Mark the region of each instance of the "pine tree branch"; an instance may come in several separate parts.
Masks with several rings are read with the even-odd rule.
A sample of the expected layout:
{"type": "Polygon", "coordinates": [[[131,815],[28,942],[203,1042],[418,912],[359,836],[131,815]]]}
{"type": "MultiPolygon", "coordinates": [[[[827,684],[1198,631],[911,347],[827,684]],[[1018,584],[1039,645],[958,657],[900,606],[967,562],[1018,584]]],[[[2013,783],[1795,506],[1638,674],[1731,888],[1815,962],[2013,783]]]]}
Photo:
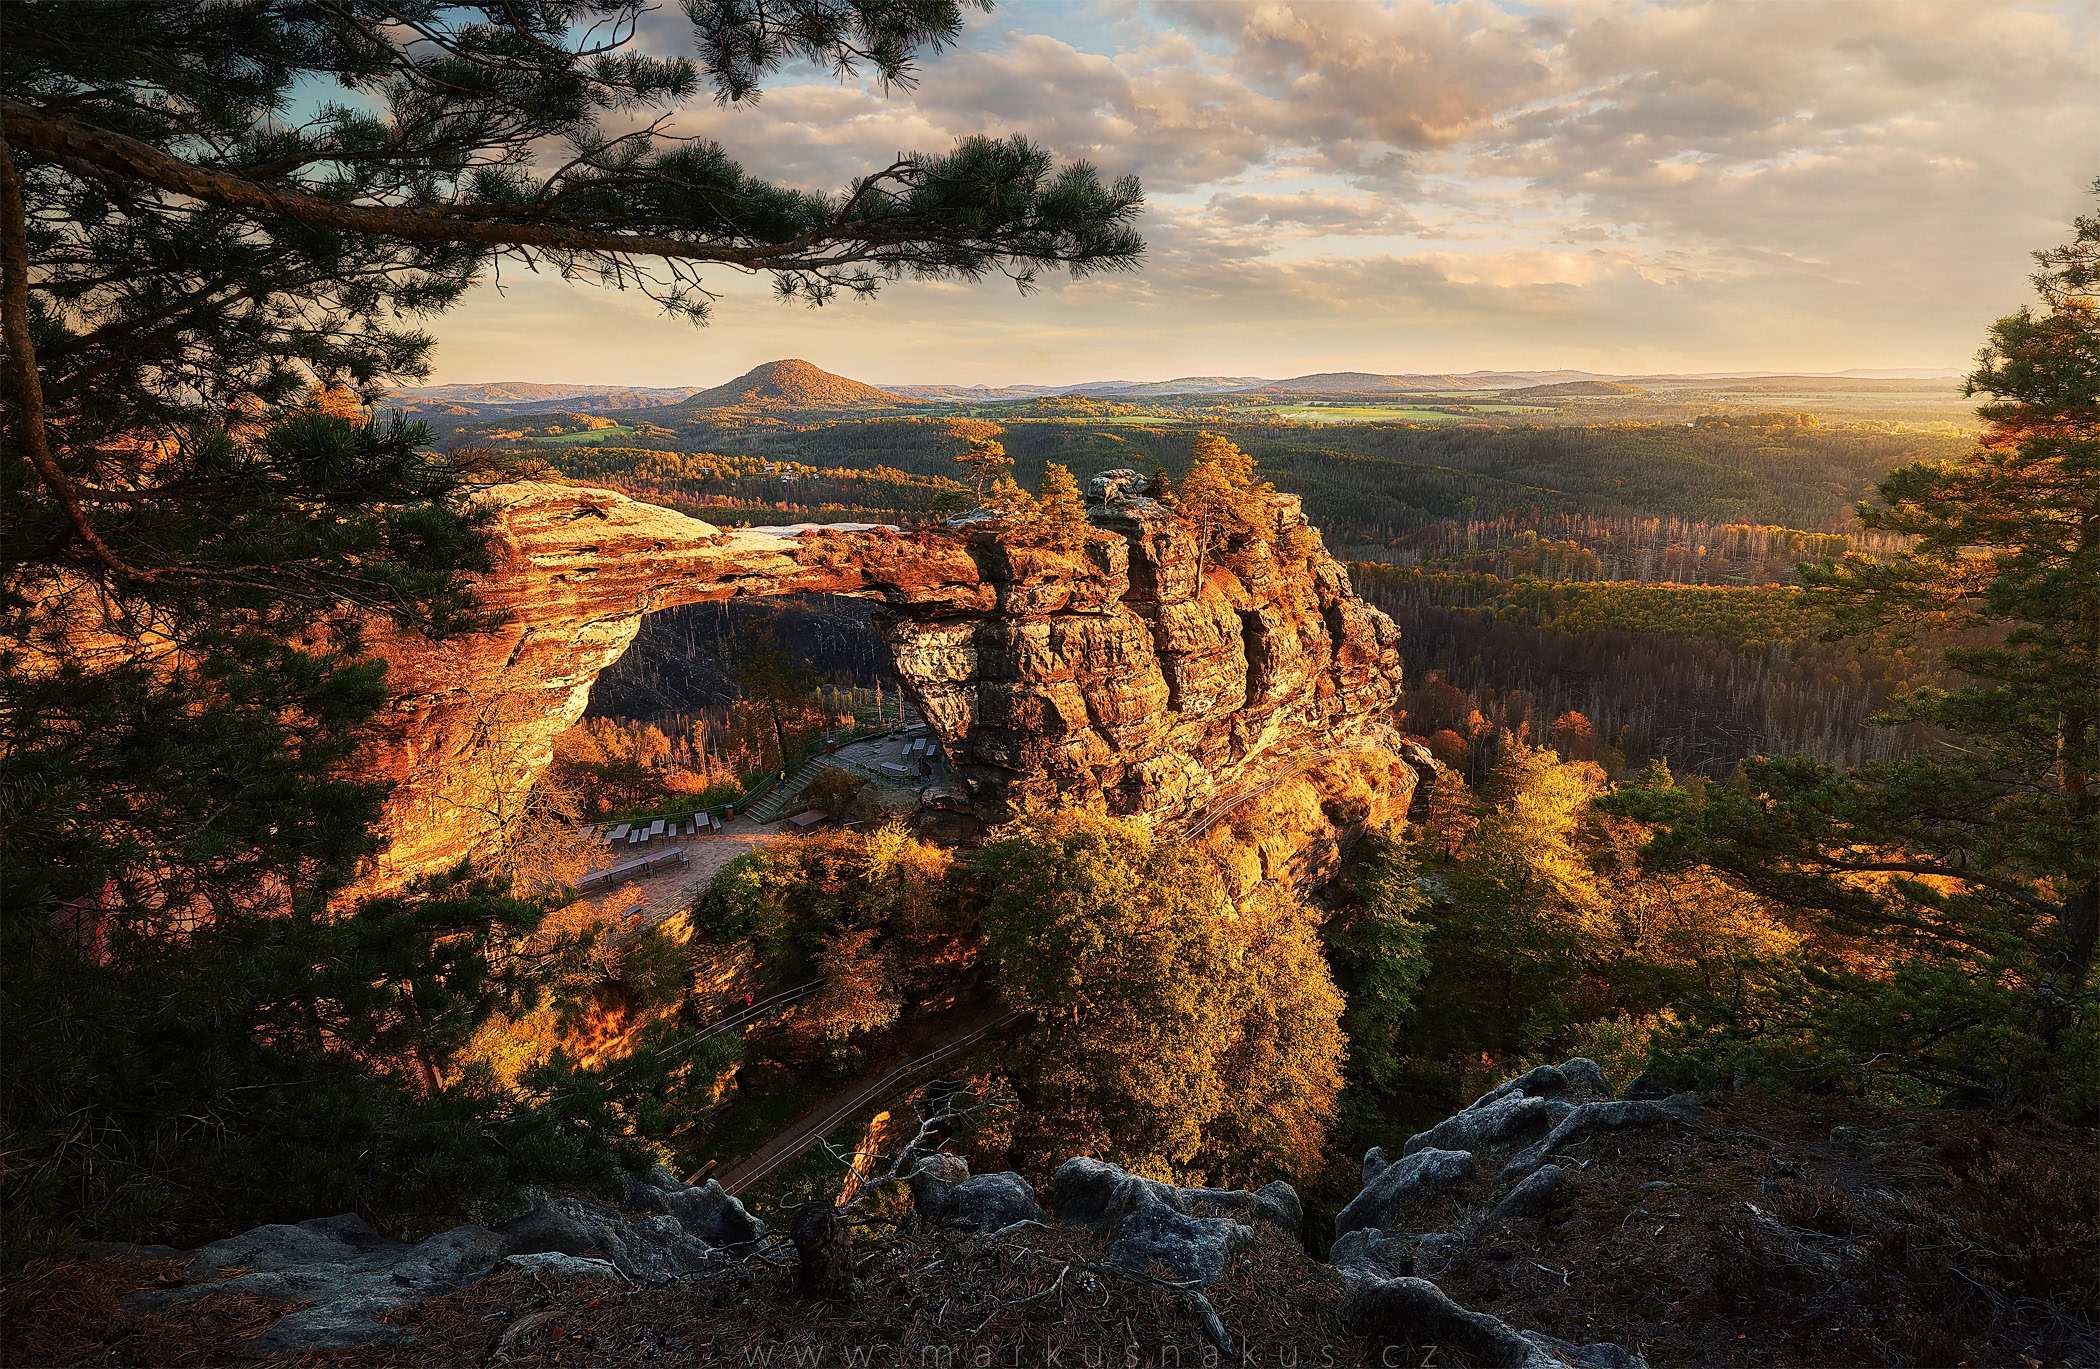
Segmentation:
{"type": "Polygon", "coordinates": [[[1818,853],[1808,853],[1801,858],[1804,864],[1843,873],[1895,873],[1947,878],[1975,885],[2012,899],[2043,915],[2062,920],[2065,908],[2037,897],[2014,882],[1945,863],[1913,860],[1847,860],[1818,853]]]}
{"type": "Polygon", "coordinates": [[[89,553],[116,576],[150,582],[158,573],[131,565],[109,547],[93,526],[71,484],[50,453],[41,378],[29,323],[29,270],[26,216],[20,179],[6,135],[0,133],[0,268],[4,268],[4,289],[0,289],[0,321],[16,383],[19,427],[23,450],[89,553]]]}
{"type": "MultiPolygon", "coordinates": [[[[712,262],[747,271],[818,272],[867,262],[890,267],[923,256],[929,265],[945,264],[951,254],[917,246],[928,230],[925,225],[828,224],[825,229],[774,243],[745,246],[722,240],[498,218],[465,208],[415,208],[338,202],[302,191],[271,187],[243,176],[196,165],[128,136],[7,101],[0,103],[0,126],[16,145],[121,182],[141,183],[230,209],[268,214],[339,231],[421,242],[712,262]]],[[[963,247],[990,256],[1005,255],[1012,250],[993,237],[963,247]]]]}

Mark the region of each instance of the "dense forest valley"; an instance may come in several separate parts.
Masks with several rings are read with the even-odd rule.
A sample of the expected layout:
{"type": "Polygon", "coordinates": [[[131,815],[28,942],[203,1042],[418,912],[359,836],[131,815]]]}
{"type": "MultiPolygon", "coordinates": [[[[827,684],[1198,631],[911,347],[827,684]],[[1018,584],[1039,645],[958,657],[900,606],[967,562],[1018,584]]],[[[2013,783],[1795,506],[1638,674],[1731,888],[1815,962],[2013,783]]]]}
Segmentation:
{"type": "MultiPolygon", "coordinates": [[[[629,294],[683,324],[749,318],[741,276],[812,307],[908,285],[963,345],[988,285],[1139,272],[1133,337],[1184,289],[1196,184],[1148,259],[1142,183],[1012,134],[947,136],[828,191],[762,177],[681,113],[749,129],[812,72],[892,93],[1008,48],[953,0],[11,2],[0,52],[0,513],[0,1360],[9,1365],[764,1365],[1559,1369],[2100,1364],[2100,215],[2072,217],[1959,378],[1922,369],[1834,374],[1318,373],[995,387],[843,376],[795,359],[677,384],[433,384],[433,317],[509,287],[629,294]]],[[[1244,198],[1257,248],[1206,265],[1296,282],[1330,239],[1471,232],[1522,200],[1432,228],[1379,193],[1244,198]]],[[[1657,225],[1610,224],[1602,185],[1563,233],[1645,303],[1706,286],[1709,250],[1641,258],[1657,225]]],[[[1615,121],[1620,91],[1569,68],[1488,123],[1552,122],[1615,121]]],[[[1562,327],[1598,298],[1573,280],[1506,288],[1491,274],[1419,298],[1520,298],[1562,327]]],[[[1419,165],[1420,114],[1353,164],[1278,142],[1267,170],[1419,165]]],[[[593,323],[532,313],[533,366],[595,368],[593,323]]],[[[1562,18],[1427,6],[1486,43],[1535,43],[1562,18]]],[[[1773,250],[1713,278],[1727,308],[1821,257],[1773,250]]],[[[1705,160],[1641,153],[1654,191],[1718,179],[1705,160]]],[[[1592,356],[1652,356],[1679,330],[1581,343],[1592,356]]],[[[1191,62],[1227,58],[1146,18],[1191,62]]]]}
{"type": "MultiPolygon", "coordinates": [[[[1897,466],[1954,459],[1978,440],[1948,382],[1824,382],[1783,409],[1627,393],[1484,407],[1437,394],[1355,405],[1345,423],[1243,402],[1037,398],[996,403],[908,402],[797,362],[780,362],[719,388],[740,397],[731,408],[660,407],[634,422],[657,440],[640,446],[616,414],[559,413],[455,423],[444,442],[560,479],[608,486],[727,525],[866,520],[924,524],[984,489],[984,460],[1025,489],[1051,467],[1136,466],[1170,492],[1189,477],[1192,446],[1224,439],[1262,479],[1296,492],[1365,595],[1402,625],[1406,726],[1448,770],[1423,833],[1406,847],[1365,846],[1343,888],[1383,890],[1358,935],[1399,939],[1357,951],[1371,983],[1344,983],[1362,1042],[1367,1011],[1471,1024],[1389,1060],[1356,1059],[1344,1117],[1379,1095],[1417,1120],[1452,1106],[1509,1063],[1580,1050],[1636,1073],[1656,1034],[1702,993],[1785,995],[1750,966],[1808,951],[1786,913],[1702,879],[1658,882],[1638,870],[1641,825],[1590,808],[1616,786],[1737,782],[1751,757],[1798,755],[1839,767],[1897,761],[1928,743],[1926,724],[1874,721],[1904,689],[1933,682],[1955,636],[1846,633],[1797,574],[1802,563],[1903,555],[1914,538],[1860,525],[1852,510],[1897,466]],[[1508,920],[1510,889],[1537,880],[1589,924],[1535,929],[1531,946],[1508,920]],[[1477,889],[1478,906],[1393,891],[1477,889]],[[1498,948],[1488,966],[1452,959],[1484,944],[1498,948]],[[1492,859],[1516,860],[1529,874],[1486,871],[1492,859]],[[1392,1093],[1365,1092],[1371,1079],[1408,1081],[1392,1093]]],[[[670,794],[730,796],[897,696],[864,610],[823,604],[684,610],[655,620],[593,695],[592,715],[562,744],[562,769],[601,813],[680,812],[692,802],[645,802],[646,778],[608,799],[608,758],[641,757],[670,794]],[[783,750],[719,663],[735,655],[735,616],[805,658],[799,726],[783,750]]],[[[823,862],[864,862],[861,837],[845,836],[823,862]]],[[[1252,1175],[1243,1156],[1210,1176],[1252,1175]]]]}

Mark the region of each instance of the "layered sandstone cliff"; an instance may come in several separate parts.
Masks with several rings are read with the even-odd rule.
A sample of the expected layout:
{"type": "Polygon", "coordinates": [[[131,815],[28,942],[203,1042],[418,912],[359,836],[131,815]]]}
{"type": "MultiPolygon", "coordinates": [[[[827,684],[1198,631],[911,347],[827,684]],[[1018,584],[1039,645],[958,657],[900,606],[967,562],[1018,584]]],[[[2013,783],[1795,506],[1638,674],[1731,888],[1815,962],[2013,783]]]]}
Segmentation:
{"type": "Polygon", "coordinates": [[[1263,525],[1204,557],[1188,521],[1143,493],[1129,471],[1096,477],[1085,545],[1067,550],[1020,544],[986,523],[966,521],[906,532],[863,524],[727,530],[602,489],[523,482],[487,494],[496,563],[478,592],[506,620],[494,631],[442,644],[399,638],[382,642],[395,694],[369,764],[397,785],[386,818],[382,882],[448,866],[515,820],[559,733],[582,715],[592,680],[627,648],[645,614],[684,603],[823,591],[875,601],[901,681],[927,718],[975,808],[988,818],[1027,800],[1101,801],[1111,809],[1205,829],[1221,812],[1350,750],[1393,747],[1389,723],[1401,681],[1397,628],[1358,597],[1291,495],[1269,496],[1263,525]]]}

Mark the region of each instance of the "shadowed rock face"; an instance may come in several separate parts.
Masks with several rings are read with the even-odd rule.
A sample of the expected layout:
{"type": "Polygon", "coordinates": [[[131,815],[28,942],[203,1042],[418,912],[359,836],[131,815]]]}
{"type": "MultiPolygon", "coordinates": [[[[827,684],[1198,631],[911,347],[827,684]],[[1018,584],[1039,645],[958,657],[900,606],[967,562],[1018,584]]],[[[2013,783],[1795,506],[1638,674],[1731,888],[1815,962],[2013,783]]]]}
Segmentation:
{"type": "Polygon", "coordinates": [[[1387,726],[1401,683],[1397,627],[1357,597],[1290,495],[1270,499],[1273,526],[1201,564],[1187,522],[1142,494],[1129,471],[1097,476],[1086,545],[1073,551],[1018,545],[968,521],[909,533],[872,525],[806,525],[783,529],[724,529],[602,489],[522,482],[488,493],[495,564],[478,591],[507,620],[494,631],[447,643],[381,639],[395,693],[368,763],[397,786],[387,811],[379,884],[450,866],[514,813],[560,733],[582,715],[593,679],[628,647],[645,614],[677,605],[737,597],[829,592],[876,601],[886,609],[879,625],[905,687],[927,718],[980,813],[991,818],[1023,800],[1101,800],[1113,811],[1186,821],[1320,755],[1394,743],[1387,726]]]}

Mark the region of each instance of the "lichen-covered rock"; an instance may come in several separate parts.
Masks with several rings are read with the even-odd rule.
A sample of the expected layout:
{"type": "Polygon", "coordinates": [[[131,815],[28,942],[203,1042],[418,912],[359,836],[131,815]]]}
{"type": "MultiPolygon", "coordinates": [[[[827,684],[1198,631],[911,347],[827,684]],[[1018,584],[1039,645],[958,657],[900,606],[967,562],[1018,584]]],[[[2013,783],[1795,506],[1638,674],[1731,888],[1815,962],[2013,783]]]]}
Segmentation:
{"type": "Polygon", "coordinates": [[[669,1215],[689,1234],[713,1247],[733,1248],[753,1243],[765,1235],[765,1224],[747,1211],[742,1203],[711,1178],[701,1185],[688,1185],[660,1164],[643,1173],[623,1177],[622,1206],[631,1212],[647,1215],[669,1215]]]}
{"type": "Polygon", "coordinates": [[[937,1225],[971,1231],[997,1231],[1022,1222],[1039,1220],[1044,1216],[1033,1187],[1023,1176],[1012,1172],[995,1172],[971,1177],[967,1164],[955,1155],[941,1153],[924,1157],[914,1168],[909,1182],[916,1213],[937,1225]]]}
{"type": "Polygon", "coordinates": [[[1411,1136],[1403,1146],[1404,1156],[1429,1148],[1478,1151],[1503,1142],[1528,1140],[1548,1131],[1574,1107],[1558,1099],[1511,1093],[1474,1105],[1427,1130],[1411,1136]]]}
{"type": "Polygon", "coordinates": [[[1471,1111],[1515,1095],[1530,1097],[1558,1097],[1571,1094],[1577,1101],[1611,1099],[1613,1095],[1596,1062],[1584,1057],[1577,1057],[1557,1065],[1540,1065],[1503,1083],[1474,1101],[1465,1111],[1471,1111]]]}
{"type": "Polygon", "coordinates": [[[1522,1333],[1492,1315],[1463,1308],[1426,1279],[1410,1277],[1383,1279],[1354,1277],[1346,1314],[1355,1328],[1387,1345],[1436,1345],[1449,1347],[1471,1363],[1501,1369],[1645,1369],[1645,1362],[1618,1346],[1607,1343],[1579,1347],[1531,1333],[1522,1333]]]}
{"type": "Polygon", "coordinates": [[[1235,1218],[1258,1220],[1295,1236],[1303,1223],[1302,1204],[1292,1186],[1276,1180],[1254,1192],[1171,1185],[1129,1173],[1115,1164],[1090,1157],[1074,1157],[1056,1170],[1054,1191],[1058,1221],[1110,1235],[1110,1260],[1134,1272],[1163,1273],[1177,1282],[1210,1283],[1221,1277],[1234,1254],[1255,1238],[1253,1227],[1235,1218]]]}
{"type": "Polygon", "coordinates": [[[1295,1236],[1301,1230],[1303,1206],[1293,1186],[1278,1179],[1253,1192],[1195,1187],[1178,1187],[1128,1173],[1116,1165],[1090,1157],[1074,1157],[1059,1167],[1054,1177],[1055,1204],[1060,1221],[1107,1231],[1147,1196],[1185,1215],[1231,1215],[1259,1219],[1295,1236]]]}
{"type": "Polygon", "coordinates": [[[1133,1273],[1148,1273],[1176,1282],[1207,1285],[1223,1276],[1234,1254],[1255,1240],[1253,1228],[1228,1218],[1190,1216],[1169,1205],[1150,1189],[1141,1189],[1134,1205],[1118,1222],[1107,1254],[1110,1262],[1133,1273]]]}
{"type": "Polygon", "coordinates": [[[1336,1215],[1336,1238],[1365,1227],[1391,1228],[1400,1208],[1406,1203],[1437,1197],[1462,1183],[1474,1173],[1473,1157],[1467,1152],[1425,1149],[1378,1168],[1361,1192],[1336,1215]]]}
{"type": "MultiPolygon", "coordinates": [[[[602,489],[520,481],[484,493],[494,566],[476,585],[482,602],[505,619],[495,630],[435,644],[373,626],[392,694],[361,768],[394,784],[381,825],[388,844],[372,883],[385,884],[453,865],[483,841],[473,822],[524,790],[550,760],[554,738],[582,713],[592,680],[626,649],[649,611],[741,596],[828,592],[877,601],[886,611],[879,625],[904,687],[938,736],[960,789],[984,816],[997,816],[1013,800],[1099,801],[1113,811],[1176,821],[1198,816],[1216,799],[1354,748],[1392,758],[1390,806],[1404,812],[1416,780],[1388,723],[1401,686],[1398,633],[1390,618],[1359,600],[1290,495],[1271,495],[1272,538],[1253,538],[1208,558],[1198,578],[1194,534],[1186,520],[1116,472],[1095,487],[1088,540],[1073,550],[1016,545],[979,521],[904,532],[870,524],[727,530],[602,489]]],[[[1298,856],[1281,850],[1263,856],[1280,867],[1298,856]]]]}
{"type": "Polygon", "coordinates": [[[667,1214],[670,1210],[668,1194],[683,1185],[670,1171],[660,1164],[645,1173],[630,1173],[623,1175],[621,1205],[629,1211],[647,1214],[667,1214]]]}
{"type": "Polygon", "coordinates": [[[1283,1180],[1274,1180],[1253,1191],[1185,1187],[1176,1189],[1176,1207],[1184,1211],[1194,1210],[1206,1214],[1235,1214],[1260,1219],[1291,1235],[1299,1234],[1303,1221],[1303,1205],[1294,1187],[1283,1180]]]}
{"type": "MultiPolygon", "coordinates": [[[[1512,1326],[1493,1316],[1461,1307],[1431,1282],[1469,1258],[1496,1259],[1496,1250],[1479,1244],[1493,1221],[1546,1217],[1563,1199],[1571,1176],[1549,1156],[1600,1131],[1697,1118],[1696,1103],[1686,1094],[1663,1101],[1614,1099],[1596,1063],[1579,1058],[1530,1070],[1488,1091],[1459,1113],[1409,1139],[1396,1162],[1375,1146],[1363,1157],[1362,1190],[1338,1216],[1329,1259],[1351,1287],[1348,1315],[1359,1330],[1388,1345],[1445,1347],[1469,1363],[1513,1369],[1646,1369],[1642,1357],[1611,1343],[1576,1345],[1512,1326]],[[1516,1180],[1491,1205],[1477,1186],[1466,1186],[1479,1161],[1491,1169],[1495,1159],[1517,1145],[1525,1145],[1502,1168],[1503,1178],[1516,1180]],[[1405,1221],[1408,1201],[1458,1191],[1461,1198],[1431,1231],[1405,1221]]],[[[1568,1275],[1538,1267],[1542,1276],[1565,1282],[1568,1275]]]]}
{"type": "Polygon", "coordinates": [[[552,1196],[539,1201],[526,1213],[496,1229],[512,1253],[550,1252],[607,1260],[624,1275],[639,1282],[657,1282],[710,1267],[721,1257],[707,1244],[687,1231],[678,1218],[667,1214],[629,1215],[595,1202],[566,1196],[552,1196]]]}
{"type": "Polygon", "coordinates": [[[245,1353],[263,1357],[392,1341],[401,1333],[381,1319],[397,1308],[456,1289],[488,1273],[513,1249],[506,1239],[484,1228],[469,1226],[441,1232],[413,1245],[389,1240],[355,1217],[334,1217],[292,1225],[267,1225],[205,1247],[193,1256],[187,1272],[194,1282],[132,1295],[126,1306],[140,1312],[214,1293],[248,1295],[296,1305],[293,1311],[242,1346],[245,1353]],[[215,1277],[236,1269],[246,1271],[227,1278],[215,1277]]]}
{"type": "Polygon", "coordinates": [[[534,1274],[558,1277],[578,1277],[622,1281],[623,1277],[618,1269],[607,1260],[597,1258],[573,1256],[557,1252],[534,1252],[506,1256],[505,1264],[534,1274]]]}
{"type": "Polygon", "coordinates": [[[295,1224],[267,1224],[202,1247],[192,1258],[192,1268],[199,1273],[234,1268],[274,1269],[309,1265],[353,1263],[364,1256],[393,1244],[355,1213],[312,1219],[295,1224]]]}
{"type": "Polygon", "coordinates": [[[1540,1217],[1551,1211],[1560,1201],[1566,1184],[1567,1172],[1562,1166],[1548,1163],[1534,1170],[1511,1189],[1491,1210],[1491,1216],[1500,1219],[1526,1219],[1540,1217]]]}
{"type": "Polygon", "coordinates": [[[762,1238],[765,1233],[765,1224],[749,1212],[738,1198],[726,1192],[717,1180],[709,1179],[704,1184],[693,1186],[680,1185],[666,1194],[667,1210],[689,1234],[716,1248],[734,1248],[750,1244],[762,1238]]]}
{"type": "Polygon", "coordinates": [[[1534,1332],[1522,1332],[1525,1338],[1557,1360],[1577,1369],[1648,1369],[1648,1363],[1644,1357],[1615,1343],[1599,1342],[1576,1344],[1534,1332]]]}
{"type": "Polygon", "coordinates": [[[1414,1252],[1420,1238],[1414,1234],[1391,1232],[1369,1226],[1355,1229],[1337,1238],[1328,1251],[1328,1262],[1340,1269],[1364,1272],[1383,1279],[1414,1274],[1414,1252]]]}
{"type": "Polygon", "coordinates": [[[1131,1175],[1116,1165],[1093,1157],[1081,1156],[1068,1159],[1056,1170],[1053,1179],[1054,1205],[1060,1222],[1102,1230],[1110,1229],[1135,1200],[1130,1190],[1132,1184],[1149,1185],[1156,1182],[1131,1175]]]}
{"type": "Polygon", "coordinates": [[[1623,1100],[1586,1103],[1574,1107],[1545,1136],[1510,1159],[1502,1171],[1507,1178],[1531,1173],[1558,1151],[1596,1133],[1664,1123],[1686,1123],[1696,1120],[1699,1112],[1695,1098],[1688,1094],[1680,1094],[1664,1100],[1623,1100]]]}

